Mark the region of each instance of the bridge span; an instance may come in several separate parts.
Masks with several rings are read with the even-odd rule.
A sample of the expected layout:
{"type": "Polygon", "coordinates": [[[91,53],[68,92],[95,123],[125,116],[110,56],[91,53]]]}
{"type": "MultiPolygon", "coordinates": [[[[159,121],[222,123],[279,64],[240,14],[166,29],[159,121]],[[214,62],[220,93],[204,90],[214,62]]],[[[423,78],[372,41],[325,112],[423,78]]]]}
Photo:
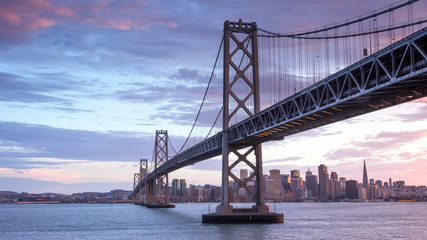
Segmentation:
{"type": "MultiPolygon", "coordinates": [[[[169,201],[168,173],[216,156],[222,155],[222,170],[221,203],[214,214],[203,215],[203,222],[283,222],[283,214],[271,213],[269,208],[265,203],[261,144],[270,141],[281,140],[287,136],[417,99],[427,96],[427,26],[415,32],[366,57],[335,73],[317,82],[314,74],[314,83],[266,108],[261,111],[258,48],[258,37],[266,37],[258,34],[258,30],[265,32],[257,27],[256,23],[245,23],[240,20],[236,22],[225,21],[224,25],[223,104],[223,131],[177,154],[169,159],[167,131],[156,131],[154,170],[148,174],[148,160],[141,160],[140,174],[135,174],[133,197],[137,203],[153,207],[174,207],[169,201]],[[231,170],[239,164],[246,164],[251,170],[251,174],[245,179],[238,179],[231,170]],[[235,209],[228,203],[237,201],[256,202],[251,209],[235,209]],[[235,195],[241,189],[245,189],[249,196],[241,197],[235,195]],[[237,121],[236,115],[240,111],[248,118],[237,121]],[[248,187],[249,180],[255,180],[255,186],[248,187]],[[235,186],[230,188],[229,184],[230,178],[235,182],[235,186]],[[244,86],[245,91],[240,91],[237,84],[244,86]],[[249,160],[249,155],[253,155],[255,160],[249,160]],[[231,118],[235,123],[231,125],[231,118]]],[[[376,20],[377,12],[353,22],[362,21],[372,18],[376,20]]],[[[382,32],[380,28],[371,32],[359,32],[360,35],[382,32]]],[[[306,39],[313,39],[312,32],[307,32],[306,39]]],[[[336,25],[336,27],[346,27],[351,23],[336,25]]],[[[300,38],[303,34],[285,35],[300,38]]],[[[409,1],[398,6],[405,6],[415,1],[409,1]]],[[[335,36],[345,38],[355,36],[351,34],[343,36],[335,36]]],[[[315,71],[314,61],[318,56],[311,55],[315,71]]],[[[393,11],[394,7],[382,12],[393,11]]],[[[387,29],[392,32],[396,27],[387,29]]],[[[330,26],[323,31],[330,31],[330,26]]]]}
{"type": "MultiPolygon", "coordinates": [[[[332,123],[400,104],[427,96],[427,27],[419,31],[317,83],[291,96],[239,123],[232,126],[228,129],[228,143],[239,149],[273,140],[280,140],[287,136],[332,123]]],[[[146,180],[151,180],[157,175],[163,175],[173,171],[222,154],[222,133],[218,133],[173,157],[146,176],[146,180]]],[[[146,181],[140,181],[134,190],[134,194],[144,185],[146,181]]]]}

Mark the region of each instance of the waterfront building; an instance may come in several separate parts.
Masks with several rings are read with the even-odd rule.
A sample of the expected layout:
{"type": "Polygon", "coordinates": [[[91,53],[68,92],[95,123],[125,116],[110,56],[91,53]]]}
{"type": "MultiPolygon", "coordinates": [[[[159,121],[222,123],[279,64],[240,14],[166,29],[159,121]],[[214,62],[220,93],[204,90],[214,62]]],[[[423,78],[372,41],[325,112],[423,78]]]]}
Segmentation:
{"type": "Polygon", "coordinates": [[[363,187],[363,185],[359,187],[358,192],[358,199],[361,200],[366,200],[368,199],[367,194],[367,189],[363,187]]]}
{"type": "Polygon", "coordinates": [[[311,171],[309,169],[306,173],[306,183],[307,193],[308,197],[318,197],[318,190],[317,175],[313,175],[311,171]]]}
{"type": "Polygon", "coordinates": [[[332,200],[334,200],[339,196],[340,190],[339,185],[338,176],[336,172],[331,172],[330,177],[330,195],[332,200]]]}
{"type": "Polygon", "coordinates": [[[359,186],[358,181],[354,180],[347,180],[345,183],[346,194],[345,194],[348,199],[358,199],[358,190],[359,186]]]}
{"type": "Polygon", "coordinates": [[[202,202],[203,200],[203,188],[201,186],[197,186],[196,190],[197,198],[196,197],[197,201],[198,202],[202,202]]]}
{"type": "Polygon", "coordinates": [[[374,184],[372,185],[370,185],[369,191],[368,195],[369,195],[371,199],[378,199],[379,197],[379,189],[378,185],[374,184]]]}
{"type": "Polygon", "coordinates": [[[330,196],[330,191],[329,186],[330,188],[329,179],[329,175],[327,171],[327,167],[323,164],[322,164],[318,166],[319,185],[319,196],[320,200],[325,201],[327,201],[330,196]]]}
{"type": "Polygon", "coordinates": [[[304,198],[308,198],[307,189],[303,187],[300,187],[296,189],[295,194],[295,198],[298,199],[304,198]]]}
{"type": "Polygon", "coordinates": [[[381,180],[376,180],[375,182],[376,186],[377,184],[379,188],[382,188],[383,185],[381,180]]]}
{"type": "Polygon", "coordinates": [[[180,179],[179,195],[181,197],[186,197],[187,193],[186,194],[186,189],[187,187],[185,179],[180,179]]]}
{"type": "Polygon", "coordinates": [[[265,188],[266,194],[266,199],[274,199],[276,198],[275,185],[275,181],[273,179],[269,179],[269,178],[265,180],[265,182],[266,190],[265,188]]]}
{"type": "Polygon", "coordinates": [[[280,175],[281,181],[281,192],[283,193],[292,191],[291,190],[290,184],[291,182],[290,174],[282,174],[280,175]]]}
{"type": "Polygon", "coordinates": [[[220,201],[221,197],[221,187],[220,187],[214,186],[216,187],[212,187],[211,196],[211,200],[216,201],[216,202],[220,201]]]}
{"type": "Polygon", "coordinates": [[[189,197],[190,201],[197,201],[198,195],[198,191],[196,191],[196,186],[192,184],[190,184],[189,187],[190,189],[189,193],[189,197]]]}
{"type": "Polygon", "coordinates": [[[269,171],[270,175],[270,179],[274,180],[274,191],[278,197],[279,196],[281,195],[281,183],[280,174],[280,170],[276,169],[273,169],[269,171]]]}
{"type": "Polygon", "coordinates": [[[392,187],[392,180],[393,179],[389,178],[389,187],[392,187]]]}
{"type": "Polygon", "coordinates": [[[291,178],[291,192],[296,193],[296,192],[298,188],[302,188],[303,186],[303,179],[299,177],[294,177],[296,178],[291,178]]]}
{"type": "Polygon", "coordinates": [[[339,178],[340,186],[340,196],[345,197],[346,195],[346,179],[345,177],[341,177],[339,178]]]}
{"type": "Polygon", "coordinates": [[[171,196],[175,196],[179,195],[179,180],[177,179],[173,179],[172,181],[172,185],[171,196]]]}

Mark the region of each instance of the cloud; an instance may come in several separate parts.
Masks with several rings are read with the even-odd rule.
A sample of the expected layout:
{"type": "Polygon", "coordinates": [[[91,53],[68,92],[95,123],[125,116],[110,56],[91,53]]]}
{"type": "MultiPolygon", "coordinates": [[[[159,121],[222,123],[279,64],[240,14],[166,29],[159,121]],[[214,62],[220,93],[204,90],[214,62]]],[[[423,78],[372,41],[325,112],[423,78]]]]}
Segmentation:
{"type": "Polygon", "coordinates": [[[427,119],[427,104],[424,104],[427,102],[427,98],[423,98],[413,103],[416,103],[421,106],[419,106],[416,112],[412,113],[404,113],[396,114],[396,118],[397,117],[403,122],[410,122],[421,121],[427,119]]]}
{"type": "MultiPolygon", "coordinates": [[[[150,156],[152,152],[153,136],[140,136],[136,133],[128,132],[116,132],[112,131],[104,133],[80,130],[76,130],[56,128],[40,125],[0,121],[0,132],[2,133],[0,137],[1,151],[1,165],[7,164],[11,167],[22,168],[32,164],[22,159],[31,158],[51,158],[101,161],[131,161],[141,156],[150,156]]],[[[44,165],[53,163],[39,162],[44,165]]]]}
{"type": "MultiPolygon", "coordinates": [[[[60,103],[68,106],[71,102],[67,99],[58,97],[51,96],[51,92],[55,92],[59,91],[68,90],[67,85],[59,84],[59,81],[47,81],[44,79],[39,79],[29,78],[13,74],[2,72],[0,72],[0,80],[1,84],[0,89],[0,101],[31,103],[51,102],[60,103]]],[[[67,76],[65,73],[62,77],[63,81],[67,76]]]]}
{"type": "Polygon", "coordinates": [[[115,182],[105,183],[90,182],[84,183],[78,183],[66,184],[61,182],[55,181],[43,181],[34,179],[22,178],[18,178],[0,177],[0,189],[6,191],[8,190],[17,192],[40,193],[52,192],[55,193],[68,194],[86,192],[108,192],[115,189],[132,190],[132,182],[126,183],[119,183],[115,182]]]}
{"type": "Polygon", "coordinates": [[[57,25],[74,24],[84,24],[120,30],[145,29],[153,25],[161,25],[170,28],[175,28],[180,25],[172,20],[153,11],[157,4],[141,1],[100,1],[96,0],[80,2],[66,2],[54,0],[24,0],[20,1],[6,0],[0,3],[0,39],[13,39],[22,38],[24,33],[39,30],[57,25]]]}
{"type": "Polygon", "coordinates": [[[68,17],[74,14],[70,9],[64,6],[55,6],[51,1],[45,0],[24,0],[20,1],[7,0],[0,2],[0,37],[5,38],[14,39],[18,33],[26,31],[31,31],[48,27],[53,26],[59,16],[68,17]]]}
{"type": "Polygon", "coordinates": [[[382,162],[394,161],[396,160],[394,155],[384,155],[389,151],[399,149],[406,145],[427,137],[427,130],[420,130],[418,131],[387,132],[383,131],[373,135],[369,135],[361,140],[354,140],[347,143],[341,148],[327,152],[324,156],[325,159],[330,159],[339,162],[347,162],[353,159],[358,159],[369,158],[373,156],[376,156],[382,159],[382,162]]]}

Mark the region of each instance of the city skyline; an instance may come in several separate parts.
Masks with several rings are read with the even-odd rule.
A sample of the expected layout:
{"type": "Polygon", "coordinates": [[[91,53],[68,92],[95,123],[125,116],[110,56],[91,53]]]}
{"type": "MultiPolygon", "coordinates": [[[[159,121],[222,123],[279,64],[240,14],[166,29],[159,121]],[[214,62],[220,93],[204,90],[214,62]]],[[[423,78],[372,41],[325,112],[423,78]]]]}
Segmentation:
{"type": "MultiPolygon", "coordinates": [[[[183,142],[195,117],[215,59],[225,20],[236,21],[240,18],[248,22],[256,21],[258,26],[279,32],[290,32],[315,28],[345,20],[389,5],[390,1],[343,2],[339,1],[308,1],[304,4],[291,1],[249,1],[246,5],[252,8],[241,8],[239,1],[200,2],[196,1],[165,3],[161,1],[102,1],[68,2],[52,0],[24,0],[20,1],[1,1],[0,6],[0,46],[2,53],[0,57],[0,111],[4,113],[0,117],[0,190],[39,192],[105,191],[111,189],[132,189],[133,173],[138,172],[140,158],[151,158],[155,130],[167,129],[175,147],[183,142]]],[[[427,185],[427,97],[415,101],[287,137],[283,140],[263,144],[263,168],[265,173],[272,169],[315,169],[322,163],[348,177],[361,182],[359,161],[366,160],[371,175],[383,179],[404,179],[408,185],[427,185]]],[[[168,178],[187,179],[188,183],[208,183],[221,185],[221,159],[217,157],[171,173],[168,178]]],[[[414,16],[422,16],[427,10],[427,4],[415,3],[414,16]]],[[[215,74],[215,79],[219,81],[222,77],[215,74]]]]}
{"type": "MultiPolygon", "coordinates": [[[[307,170],[293,169],[287,172],[283,172],[279,169],[272,169],[265,173],[264,174],[265,180],[271,177],[272,172],[277,172],[280,176],[284,175],[288,175],[290,179],[296,174],[295,177],[301,178],[303,183],[306,188],[309,188],[306,181],[308,174],[312,177],[316,177],[312,179],[318,186],[320,173],[319,171],[320,167],[326,167],[326,174],[330,180],[332,173],[340,179],[343,178],[347,180],[359,182],[361,186],[366,187],[363,180],[365,176],[366,168],[366,164],[364,160],[362,177],[362,181],[355,179],[342,175],[338,172],[333,169],[329,172],[326,165],[320,164],[318,167],[317,175],[308,168],[307,170]]],[[[193,186],[199,187],[208,185],[214,187],[221,187],[220,184],[213,184],[209,182],[195,184],[194,182],[192,183],[188,182],[184,179],[173,178],[169,183],[169,189],[171,196],[176,195],[180,195],[182,198],[182,188],[189,189],[193,186]]],[[[377,182],[378,180],[393,187],[395,183],[400,182],[406,183],[404,179],[394,179],[390,178],[386,179],[379,179],[374,177],[366,179],[370,182],[372,181],[377,182]]],[[[247,171],[250,169],[243,168],[239,169],[240,175],[240,179],[244,179],[248,177],[251,172],[247,171]]],[[[85,191],[75,191],[77,192],[69,193],[53,192],[56,194],[73,194],[85,192],[85,191]]],[[[50,192],[27,192],[30,194],[44,194],[50,192]]],[[[404,184],[407,186],[414,186],[418,187],[427,185],[416,185],[404,184]]],[[[0,192],[3,191],[19,192],[11,190],[0,190],[0,192]]],[[[132,189],[122,189],[125,191],[132,191],[132,189]]],[[[101,191],[86,191],[87,192],[103,192],[101,191]]],[[[315,195],[319,194],[316,191],[315,195]]],[[[367,184],[368,188],[370,183],[367,184]]],[[[317,189],[318,192],[321,189],[317,189]]],[[[144,172],[141,174],[145,174],[144,172]]],[[[285,186],[281,186],[282,188],[285,186]]]]}

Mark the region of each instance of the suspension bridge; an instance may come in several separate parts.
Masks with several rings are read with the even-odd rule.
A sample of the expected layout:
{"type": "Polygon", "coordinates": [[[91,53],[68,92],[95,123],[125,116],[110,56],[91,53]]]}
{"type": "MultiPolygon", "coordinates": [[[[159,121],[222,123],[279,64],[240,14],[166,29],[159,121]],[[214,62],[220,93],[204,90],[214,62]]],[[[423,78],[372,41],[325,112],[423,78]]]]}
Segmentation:
{"type": "Polygon", "coordinates": [[[261,144],[270,141],[281,140],[287,136],[427,96],[427,18],[414,18],[412,10],[417,1],[413,0],[393,5],[337,24],[302,32],[282,34],[259,28],[255,22],[224,22],[224,33],[209,83],[190,133],[179,151],[174,150],[166,130],[156,131],[152,160],[140,159],[140,173],[135,173],[132,197],[136,203],[150,207],[175,207],[169,201],[168,173],[213,157],[222,156],[221,202],[215,213],[203,215],[202,222],[283,222],[283,214],[272,213],[265,203],[261,144]],[[222,51],[223,58],[222,84],[213,82],[215,69],[222,51]],[[236,172],[241,165],[251,169],[251,174],[245,179],[238,178],[236,172]],[[255,202],[254,207],[247,209],[234,209],[231,202],[255,202]],[[245,189],[249,195],[244,197],[236,195],[240,189],[245,189]],[[254,185],[249,186],[249,181],[255,181],[254,185]],[[170,158],[170,150],[176,153],[170,158]]]}

